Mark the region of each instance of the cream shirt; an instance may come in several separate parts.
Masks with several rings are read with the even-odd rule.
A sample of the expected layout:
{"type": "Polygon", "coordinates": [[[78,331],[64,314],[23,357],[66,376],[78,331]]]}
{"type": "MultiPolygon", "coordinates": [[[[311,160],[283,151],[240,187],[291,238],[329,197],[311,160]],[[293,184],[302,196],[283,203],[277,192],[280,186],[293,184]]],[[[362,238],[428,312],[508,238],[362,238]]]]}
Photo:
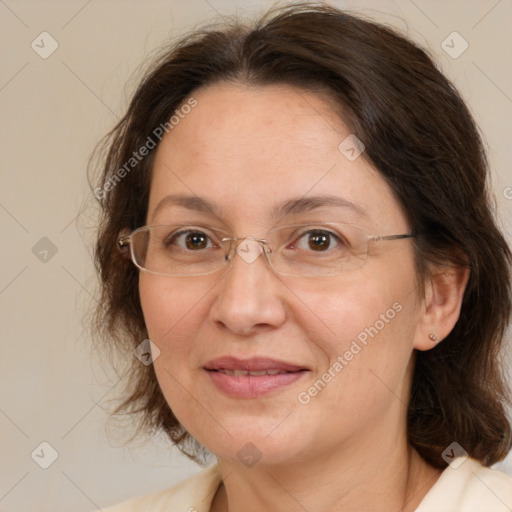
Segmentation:
{"type": "MultiPolygon", "coordinates": [[[[498,471],[483,467],[479,462],[471,459],[455,459],[450,466],[445,469],[438,480],[423,499],[415,512],[512,512],[512,477],[498,471]]],[[[220,468],[215,464],[178,484],[162,491],[130,500],[119,505],[103,509],[103,512],[209,512],[212,501],[221,482],[220,468]]]]}

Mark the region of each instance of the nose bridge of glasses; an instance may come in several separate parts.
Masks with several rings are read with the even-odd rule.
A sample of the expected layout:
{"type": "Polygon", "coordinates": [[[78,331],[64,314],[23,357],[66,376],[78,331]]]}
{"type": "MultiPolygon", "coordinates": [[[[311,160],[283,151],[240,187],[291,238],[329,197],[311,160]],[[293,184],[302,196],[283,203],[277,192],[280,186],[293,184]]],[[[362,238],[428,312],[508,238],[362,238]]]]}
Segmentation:
{"type": "Polygon", "coordinates": [[[247,263],[250,264],[255,262],[263,252],[266,258],[268,263],[272,266],[268,257],[271,251],[266,240],[262,238],[256,238],[250,235],[245,237],[226,237],[221,240],[230,243],[225,259],[226,262],[231,263],[235,257],[235,253],[247,263]]]}
{"type": "Polygon", "coordinates": [[[236,252],[246,263],[253,263],[263,252],[268,260],[268,256],[271,251],[267,240],[253,237],[249,235],[245,237],[226,237],[222,238],[222,242],[229,242],[228,251],[226,255],[226,261],[232,261],[236,252]]]}

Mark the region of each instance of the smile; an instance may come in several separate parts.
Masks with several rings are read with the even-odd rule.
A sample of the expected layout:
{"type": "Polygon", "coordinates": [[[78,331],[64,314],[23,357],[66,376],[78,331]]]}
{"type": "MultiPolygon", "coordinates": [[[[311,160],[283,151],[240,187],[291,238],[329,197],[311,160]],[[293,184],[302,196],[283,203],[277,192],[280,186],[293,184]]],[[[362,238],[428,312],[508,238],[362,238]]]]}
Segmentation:
{"type": "Polygon", "coordinates": [[[267,375],[271,376],[280,374],[291,373],[283,370],[271,369],[258,371],[238,370],[221,369],[212,371],[217,371],[224,374],[237,377],[242,376],[247,376],[247,375],[255,377],[263,376],[267,375]]]}
{"type": "Polygon", "coordinates": [[[255,357],[248,359],[239,359],[228,355],[208,362],[203,368],[207,373],[212,384],[223,394],[232,398],[245,399],[253,399],[282,391],[309,373],[309,369],[303,366],[264,357],[255,357]]]}

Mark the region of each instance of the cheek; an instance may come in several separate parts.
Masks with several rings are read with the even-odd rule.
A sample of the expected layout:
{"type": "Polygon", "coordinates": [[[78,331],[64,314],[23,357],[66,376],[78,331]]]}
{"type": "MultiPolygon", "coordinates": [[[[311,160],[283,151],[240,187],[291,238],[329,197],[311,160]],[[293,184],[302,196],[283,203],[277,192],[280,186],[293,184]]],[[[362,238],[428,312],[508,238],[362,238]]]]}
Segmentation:
{"type": "Polygon", "coordinates": [[[150,274],[141,274],[139,282],[139,293],[145,321],[150,337],[153,341],[158,342],[165,347],[171,343],[179,344],[176,340],[176,336],[181,337],[186,333],[192,333],[192,326],[200,320],[201,313],[204,309],[204,303],[200,300],[205,297],[205,290],[210,289],[203,283],[195,282],[189,279],[185,282],[177,278],[169,279],[159,276],[154,276],[150,274]]]}
{"type": "Polygon", "coordinates": [[[154,362],[155,372],[164,397],[175,415],[187,430],[195,433],[193,418],[205,413],[199,405],[195,384],[199,370],[198,365],[200,347],[194,340],[202,338],[201,329],[205,324],[205,317],[208,313],[207,297],[210,286],[206,286],[204,281],[200,284],[188,278],[186,283],[174,278],[170,280],[149,274],[140,276],[139,287],[140,298],[149,338],[160,349],[160,355],[154,362]],[[190,399],[191,395],[195,397],[195,401],[190,399]]]}
{"type": "Polygon", "coordinates": [[[404,268],[401,277],[383,273],[376,274],[371,269],[339,280],[339,287],[333,287],[331,282],[311,289],[294,287],[294,292],[297,296],[307,298],[307,315],[299,315],[294,319],[309,336],[309,340],[316,353],[317,361],[321,361],[317,371],[340,375],[343,371],[344,379],[335,379],[337,384],[331,387],[333,392],[338,386],[342,386],[344,392],[355,390],[354,397],[372,390],[379,377],[393,386],[398,386],[405,373],[410,358],[419,305],[416,291],[411,284],[414,280],[414,272],[412,268],[404,268]],[[379,279],[369,277],[379,275],[379,279]]]}
{"type": "Polygon", "coordinates": [[[400,306],[394,304],[400,301],[402,296],[401,292],[383,281],[366,278],[360,273],[338,280],[338,285],[334,287],[332,281],[322,284],[318,282],[312,287],[305,284],[301,287],[296,284],[292,288],[295,295],[300,298],[306,307],[301,310],[297,310],[297,316],[293,319],[304,329],[311,333],[313,338],[324,341],[326,350],[330,353],[343,351],[348,349],[352,340],[358,339],[363,343],[369,335],[367,330],[376,324],[379,331],[384,331],[395,317],[400,306]]]}
{"type": "Polygon", "coordinates": [[[323,289],[314,294],[310,292],[308,305],[318,316],[316,333],[310,322],[309,342],[313,349],[318,366],[310,381],[301,390],[297,398],[301,420],[307,423],[314,432],[321,423],[322,435],[327,439],[336,438],[342,432],[349,435],[369,425],[375,425],[392,410],[400,408],[405,397],[412,346],[411,326],[415,317],[415,303],[404,287],[392,286],[388,283],[359,279],[357,285],[351,285],[334,292],[323,289]]]}
{"type": "Polygon", "coordinates": [[[155,371],[162,390],[167,400],[171,405],[176,389],[175,379],[187,386],[189,380],[197,369],[197,352],[200,348],[193,341],[204,322],[207,311],[204,283],[200,286],[189,279],[187,283],[181,283],[176,279],[169,280],[163,277],[147,274],[140,277],[139,288],[140,298],[149,338],[160,349],[160,355],[155,361],[155,371]]]}
{"type": "Polygon", "coordinates": [[[175,277],[169,279],[145,273],[140,275],[139,286],[139,292],[144,318],[150,339],[159,347],[162,357],[159,366],[164,366],[169,372],[183,374],[190,370],[197,370],[201,356],[206,348],[211,347],[212,333],[211,325],[209,321],[211,308],[216,292],[216,286],[222,278],[218,276],[203,276],[197,279],[188,277],[179,278],[175,277]]]}

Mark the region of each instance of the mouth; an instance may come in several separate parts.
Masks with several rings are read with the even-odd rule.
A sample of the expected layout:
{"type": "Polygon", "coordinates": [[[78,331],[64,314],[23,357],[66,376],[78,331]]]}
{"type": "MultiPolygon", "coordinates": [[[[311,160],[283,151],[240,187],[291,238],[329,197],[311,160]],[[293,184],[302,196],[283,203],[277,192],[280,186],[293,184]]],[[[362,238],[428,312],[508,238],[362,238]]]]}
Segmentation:
{"type": "Polygon", "coordinates": [[[242,359],[231,356],[224,356],[210,361],[204,365],[205,370],[228,372],[232,371],[254,373],[264,375],[262,372],[269,372],[286,373],[295,372],[309,369],[305,366],[299,365],[271,358],[263,357],[254,357],[246,359],[242,359]]]}
{"type": "Polygon", "coordinates": [[[258,377],[267,375],[271,376],[276,375],[290,373],[295,373],[276,369],[271,369],[256,371],[252,371],[240,369],[230,370],[232,369],[221,369],[217,370],[210,370],[213,371],[217,371],[224,374],[237,377],[244,376],[248,375],[254,377],[258,377]]]}
{"type": "Polygon", "coordinates": [[[228,356],[211,361],[203,367],[210,377],[211,381],[223,394],[233,398],[257,398],[280,390],[294,383],[310,371],[307,367],[267,358],[238,359],[228,356]]]}

